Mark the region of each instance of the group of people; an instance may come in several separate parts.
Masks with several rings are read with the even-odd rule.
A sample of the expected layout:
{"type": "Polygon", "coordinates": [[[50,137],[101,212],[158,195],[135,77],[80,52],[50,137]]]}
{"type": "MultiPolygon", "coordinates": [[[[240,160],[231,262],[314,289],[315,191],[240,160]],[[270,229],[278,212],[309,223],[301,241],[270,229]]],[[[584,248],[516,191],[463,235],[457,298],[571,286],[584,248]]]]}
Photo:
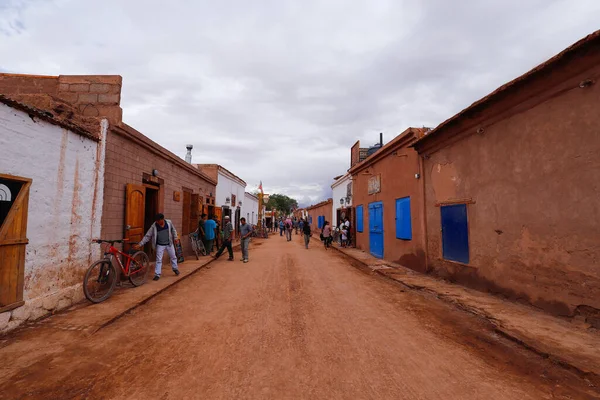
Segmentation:
{"type": "Polygon", "coordinates": [[[339,242],[341,247],[348,247],[350,244],[350,223],[348,218],[345,218],[338,228],[332,228],[329,221],[325,221],[321,230],[321,239],[324,243],[325,248],[328,249],[333,241],[335,236],[339,236],[339,242]]]}
{"type": "MultiPolygon", "coordinates": [[[[338,228],[332,228],[332,227],[329,221],[325,221],[321,229],[320,238],[323,242],[326,249],[330,248],[335,236],[339,237],[339,242],[341,247],[349,247],[351,242],[350,233],[350,221],[346,216],[338,228]]],[[[278,224],[281,236],[285,234],[287,242],[292,240],[292,233],[295,229],[297,235],[299,230],[303,236],[305,245],[307,249],[312,235],[311,228],[308,220],[302,218],[298,219],[294,218],[293,220],[289,218],[279,220],[278,224]]]]}
{"type": "MultiPolygon", "coordinates": [[[[210,256],[214,247],[214,239],[219,237],[219,231],[216,217],[208,219],[206,214],[202,214],[201,218],[198,225],[198,230],[199,240],[202,240],[208,256],[210,256]]],[[[234,237],[234,229],[229,216],[224,216],[224,225],[222,233],[223,242],[214,256],[217,260],[222,254],[226,248],[229,255],[228,261],[234,261],[232,242],[234,237]]],[[[239,232],[241,245],[242,257],[241,261],[245,263],[249,262],[248,258],[249,242],[253,229],[251,225],[247,223],[246,219],[243,216],[240,220],[239,232]]]]}
{"type": "MultiPolygon", "coordinates": [[[[156,260],[154,281],[160,280],[162,272],[162,259],[165,251],[167,251],[171,264],[171,268],[175,275],[181,274],[178,268],[175,246],[179,241],[178,235],[173,223],[161,213],[156,215],[155,221],[149,229],[141,241],[133,246],[136,250],[142,247],[147,243],[151,244],[156,253],[156,260]]],[[[219,224],[216,217],[207,218],[207,214],[202,214],[198,224],[198,232],[199,238],[203,243],[207,253],[210,257],[214,247],[219,248],[213,258],[218,259],[223,253],[226,248],[229,255],[228,261],[233,261],[234,257],[232,243],[234,236],[234,229],[229,216],[224,217],[222,234],[219,236],[219,224]],[[222,238],[220,246],[218,246],[219,237],[222,238]]],[[[243,216],[240,220],[239,230],[241,245],[242,257],[241,261],[247,264],[248,260],[249,243],[253,228],[247,222],[243,216]]]]}

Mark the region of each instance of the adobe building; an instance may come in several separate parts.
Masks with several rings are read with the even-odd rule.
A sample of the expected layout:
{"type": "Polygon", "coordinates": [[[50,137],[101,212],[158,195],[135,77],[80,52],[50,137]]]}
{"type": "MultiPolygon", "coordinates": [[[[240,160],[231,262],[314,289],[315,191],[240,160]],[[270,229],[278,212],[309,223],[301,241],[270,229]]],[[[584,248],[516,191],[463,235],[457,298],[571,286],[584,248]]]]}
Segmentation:
{"type": "Polygon", "coordinates": [[[241,216],[246,218],[247,223],[254,225],[258,225],[259,213],[259,201],[258,197],[251,193],[245,191],[244,195],[244,199],[242,205],[241,216]]]}
{"type": "MultiPolygon", "coordinates": [[[[73,106],[77,115],[104,119],[109,123],[103,143],[105,151],[104,182],[103,200],[101,237],[108,239],[128,238],[132,243],[138,242],[154,221],[154,216],[160,211],[173,222],[180,236],[185,254],[191,254],[188,235],[195,230],[204,204],[214,202],[216,181],[123,122],[120,101],[122,78],[118,76],[47,76],[0,74],[0,92],[50,111],[56,108],[56,104],[65,102],[73,106]]],[[[153,258],[151,247],[146,246],[145,251],[153,258]]],[[[72,115],[73,111],[64,111],[65,115],[72,115]]]]}
{"type": "Polygon", "coordinates": [[[195,164],[197,169],[213,179],[217,182],[214,214],[220,222],[223,227],[223,219],[226,215],[230,217],[235,232],[236,238],[239,233],[239,226],[242,213],[243,201],[245,197],[245,189],[247,185],[245,181],[222,166],[217,164],[195,164]]]}
{"type": "Polygon", "coordinates": [[[334,178],[334,182],[331,186],[332,190],[333,207],[332,214],[330,218],[331,225],[339,227],[346,217],[351,223],[351,229],[355,224],[354,210],[352,206],[353,189],[352,186],[352,175],[348,172],[346,174],[334,178]]]}
{"type": "Polygon", "coordinates": [[[72,118],[75,111],[65,104],[59,104],[51,112],[33,107],[0,95],[0,333],[11,330],[28,320],[34,320],[70,306],[83,298],[82,281],[86,271],[92,261],[100,257],[100,248],[92,243],[92,238],[99,236],[101,229],[104,155],[103,142],[108,125],[106,120],[72,118]]]}
{"type": "Polygon", "coordinates": [[[425,253],[425,233],[423,225],[423,190],[420,178],[421,168],[419,156],[411,146],[423,135],[424,129],[418,128],[409,128],[360,162],[360,145],[358,141],[351,149],[351,167],[349,171],[352,177],[353,194],[352,199],[355,209],[354,237],[356,247],[368,252],[377,257],[392,261],[422,272],[426,272],[425,253]]]}
{"type": "Polygon", "coordinates": [[[424,161],[425,199],[428,267],[437,275],[478,289],[499,293],[560,315],[582,314],[600,322],[600,212],[599,203],[600,183],[600,56],[600,31],[596,31],[527,73],[504,85],[438,126],[414,144],[424,161]]]}
{"type": "Polygon", "coordinates": [[[330,197],[329,199],[316,204],[306,208],[309,223],[311,227],[313,233],[319,233],[325,221],[329,221],[331,225],[330,218],[332,214],[333,208],[333,201],[330,197]]]}

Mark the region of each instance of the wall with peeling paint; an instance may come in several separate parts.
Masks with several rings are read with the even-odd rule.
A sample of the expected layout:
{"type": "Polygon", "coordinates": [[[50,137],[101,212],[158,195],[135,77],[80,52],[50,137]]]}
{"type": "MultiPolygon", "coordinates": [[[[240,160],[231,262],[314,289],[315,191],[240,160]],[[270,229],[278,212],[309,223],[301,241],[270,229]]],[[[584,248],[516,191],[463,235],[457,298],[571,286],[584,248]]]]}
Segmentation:
{"type": "MultiPolygon", "coordinates": [[[[32,118],[27,114],[0,103],[0,172],[32,179],[29,202],[27,236],[29,240],[26,252],[24,290],[25,305],[12,311],[4,326],[0,326],[0,331],[14,328],[25,320],[38,318],[55,310],[66,308],[83,297],[81,285],[85,271],[92,261],[100,256],[98,246],[91,244],[91,239],[100,235],[102,202],[104,157],[103,140],[98,142],[49,123],[32,118]]],[[[106,135],[107,122],[102,122],[102,139],[106,135]]]]}
{"type": "Polygon", "coordinates": [[[580,82],[600,75],[600,54],[596,53],[588,59],[580,58],[577,65],[551,71],[546,77],[488,107],[471,118],[466,118],[450,127],[419,150],[424,156],[424,173],[426,181],[426,214],[429,266],[438,275],[476,288],[502,294],[516,300],[523,301],[559,315],[572,315],[591,309],[600,310],[600,163],[600,84],[579,88],[580,82]],[[467,201],[470,260],[467,265],[443,260],[439,202],[467,201]]]}

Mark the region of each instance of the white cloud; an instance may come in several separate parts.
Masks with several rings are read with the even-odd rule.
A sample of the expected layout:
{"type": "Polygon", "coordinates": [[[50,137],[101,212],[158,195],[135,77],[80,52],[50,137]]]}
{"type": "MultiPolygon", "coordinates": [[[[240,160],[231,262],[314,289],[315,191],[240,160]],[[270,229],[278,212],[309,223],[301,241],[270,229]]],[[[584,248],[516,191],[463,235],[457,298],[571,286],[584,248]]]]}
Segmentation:
{"type": "Polygon", "coordinates": [[[125,121],[183,158],[186,143],[193,143],[195,162],[218,162],[255,186],[262,179],[266,192],[283,192],[305,202],[323,200],[329,193],[333,176],[341,174],[348,168],[350,146],[358,139],[369,145],[378,141],[378,132],[384,132],[386,142],[409,126],[434,126],[479,98],[550,57],[597,28],[600,3],[594,0],[552,0],[508,1],[466,0],[459,2],[443,0],[361,0],[253,1],[231,0],[220,2],[203,1],[113,0],[0,0],[0,70],[36,74],[121,74],[124,80],[122,102],[125,121]]]}

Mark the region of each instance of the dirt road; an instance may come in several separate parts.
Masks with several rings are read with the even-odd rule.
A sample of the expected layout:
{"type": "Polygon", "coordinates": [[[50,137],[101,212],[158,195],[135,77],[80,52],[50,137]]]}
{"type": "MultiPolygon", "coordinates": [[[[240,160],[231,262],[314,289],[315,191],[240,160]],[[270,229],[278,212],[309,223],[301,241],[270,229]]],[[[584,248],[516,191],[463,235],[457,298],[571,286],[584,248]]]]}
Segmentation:
{"type": "MultiPolygon", "coordinates": [[[[170,289],[92,336],[74,336],[68,332],[45,333],[52,350],[31,348],[28,357],[4,357],[0,378],[0,399],[36,398],[57,399],[77,398],[108,399],[494,399],[586,399],[599,395],[585,380],[494,334],[489,324],[439,301],[427,298],[352,267],[349,261],[333,250],[325,251],[316,239],[306,251],[297,235],[291,243],[277,235],[251,244],[249,264],[223,259],[170,289]]],[[[15,346],[27,347],[28,337],[38,334],[33,328],[10,339],[15,346]]]]}

